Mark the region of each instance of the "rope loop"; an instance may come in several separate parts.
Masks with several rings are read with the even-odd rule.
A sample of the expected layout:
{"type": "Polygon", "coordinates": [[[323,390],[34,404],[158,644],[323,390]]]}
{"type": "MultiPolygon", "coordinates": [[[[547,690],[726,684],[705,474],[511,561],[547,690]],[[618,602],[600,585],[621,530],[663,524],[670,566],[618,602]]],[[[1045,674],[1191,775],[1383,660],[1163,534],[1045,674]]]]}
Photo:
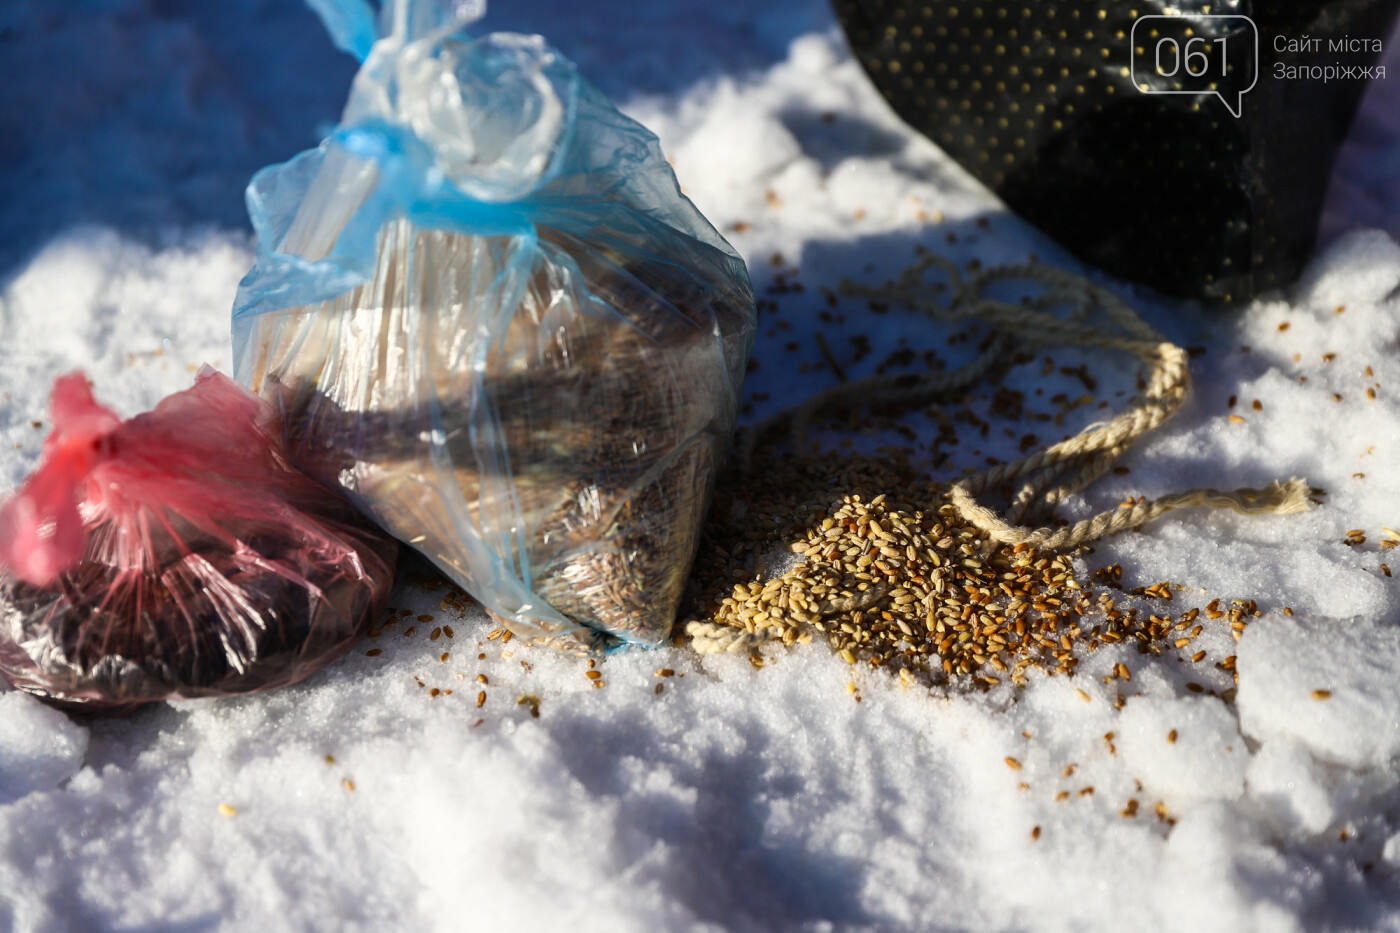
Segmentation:
{"type": "MultiPolygon", "coordinates": [[[[822,414],[866,404],[926,405],[976,383],[993,369],[1010,365],[1014,348],[1065,345],[1128,353],[1146,368],[1145,390],[1127,408],[1107,421],[1088,426],[1077,435],[1017,460],[950,483],[946,494],[959,516],[998,543],[1046,549],[1067,549],[1150,522],[1170,512],[1186,508],[1229,509],[1242,514],[1290,514],[1308,509],[1310,488],[1304,479],[1274,482],[1262,490],[1244,488],[1226,492],[1203,487],[1102,512],[1086,520],[1060,528],[1025,526],[1031,516],[1048,515],[1055,505],[1099,479],[1138,440],[1178,412],[1192,389],[1187,352],[1161,335],[1112,292],[1076,274],[1040,264],[1006,265],[977,270],[966,277],[953,262],[930,252],[893,282],[878,287],[843,280],[841,294],[902,306],[940,321],[981,320],[998,332],[985,351],[959,369],[915,377],[883,375],[837,384],[745,431],[736,445],[740,466],[751,463],[754,447],[786,426],[786,440],[796,454],[801,451],[809,423],[822,414]],[[1025,281],[1043,286],[1043,291],[1014,304],[987,294],[995,285],[1025,281]],[[981,492],[1020,482],[1004,516],[977,501],[981,492]],[[936,301],[926,277],[933,269],[943,276],[948,303],[936,301]]],[[[700,653],[749,650],[765,642],[764,629],[752,634],[709,623],[690,622],[685,629],[700,653]]]]}

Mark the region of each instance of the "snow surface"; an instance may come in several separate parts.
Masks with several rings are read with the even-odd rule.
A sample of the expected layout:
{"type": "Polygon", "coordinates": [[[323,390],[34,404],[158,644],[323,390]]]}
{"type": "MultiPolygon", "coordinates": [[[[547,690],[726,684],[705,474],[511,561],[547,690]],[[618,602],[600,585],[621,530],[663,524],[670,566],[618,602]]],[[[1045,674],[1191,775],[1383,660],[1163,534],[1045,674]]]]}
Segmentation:
{"type": "MultiPolygon", "coordinates": [[[[1207,663],[1100,648],[1073,680],[1036,678],[1026,689],[933,696],[848,667],[819,645],[773,656],[767,667],[673,650],[624,652],[601,663],[607,687],[591,690],[579,660],[487,641],[484,617],[439,609],[440,592],[406,579],[392,601],[413,615],[299,687],[247,698],[162,705],[123,719],[76,722],[22,695],[0,694],[0,929],[963,930],[1400,930],[1400,581],[1385,574],[1382,526],[1400,527],[1400,306],[1400,127],[1394,78],[1374,85],[1338,169],[1327,215],[1327,247],[1295,290],[1226,317],[1119,287],[1171,339],[1195,347],[1196,394],[1180,416],[1065,512],[1076,517],[1128,496],[1301,475],[1327,491],[1322,507],[1287,519],[1187,513],[1099,545],[1086,570],[1119,561],[1126,585],[1178,582],[1174,612],[1219,598],[1255,599],[1265,612],[1237,645],[1219,622],[1193,644],[1207,663]],[[1213,662],[1238,653],[1237,703],[1217,698],[1233,680],[1213,662]],[[1130,685],[1102,679],[1119,662],[1133,671],[1130,685]]],[[[252,170],[309,146],[336,115],[353,69],[298,2],[9,1],[0,13],[0,346],[0,488],[12,488],[36,462],[52,377],[81,365],[102,397],[129,415],[188,384],[198,363],[229,366],[228,307],[252,255],[240,194],[252,170]]],[[[824,286],[889,278],[924,244],[960,260],[1072,262],[893,117],[854,65],[822,0],[716,0],[618,5],[515,0],[492,13],[488,26],[544,32],[609,93],[658,132],[687,192],[747,257],[762,295],[780,272],[807,290],[779,298],[788,330],[761,337],[750,387],[756,418],[830,382],[811,338],[824,286]]],[[[829,341],[852,374],[867,374],[899,341],[947,352],[945,328],[844,302],[829,341]],[[877,352],[855,362],[846,336],[866,333],[877,352]]],[[[1107,401],[1133,386],[1124,363],[1054,350],[1056,366],[1089,362],[1107,401]]],[[[1029,394],[1084,391],[1037,360],[1007,377],[1029,394]]],[[[1017,450],[997,423],[977,456],[962,449],[947,471],[1017,450]]],[[[1064,432],[1097,417],[1088,409],[1069,413],[1064,432]]]]}

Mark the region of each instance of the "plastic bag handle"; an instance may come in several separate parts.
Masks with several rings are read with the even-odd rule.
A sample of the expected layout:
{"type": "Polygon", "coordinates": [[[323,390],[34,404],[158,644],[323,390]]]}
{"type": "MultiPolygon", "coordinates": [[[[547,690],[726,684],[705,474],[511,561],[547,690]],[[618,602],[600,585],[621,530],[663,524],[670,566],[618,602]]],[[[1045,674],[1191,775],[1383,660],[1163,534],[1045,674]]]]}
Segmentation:
{"type": "Polygon", "coordinates": [[[306,0],[307,4],[318,14],[336,46],[363,62],[368,58],[375,42],[383,36],[394,35],[406,42],[423,38],[434,33],[458,29],[482,17],[486,7],[486,0],[384,0],[378,25],[375,10],[367,0],[306,0]]]}
{"type": "Polygon", "coordinates": [[[82,558],[88,538],[78,508],[80,492],[93,468],[113,456],[112,434],[121,423],[116,413],[96,402],[85,376],[79,371],[56,380],[51,399],[51,415],[54,426],[44,445],[42,464],[13,498],[0,507],[0,561],[21,579],[38,586],[46,586],[82,558]]]}

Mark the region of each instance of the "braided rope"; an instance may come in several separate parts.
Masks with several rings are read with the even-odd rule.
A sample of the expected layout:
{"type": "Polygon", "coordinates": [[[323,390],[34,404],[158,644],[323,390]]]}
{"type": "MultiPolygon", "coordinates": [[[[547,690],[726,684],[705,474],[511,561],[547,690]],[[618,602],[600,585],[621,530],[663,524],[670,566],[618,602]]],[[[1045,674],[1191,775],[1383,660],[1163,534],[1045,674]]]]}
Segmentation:
{"type": "MultiPolygon", "coordinates": [[[[1110,420],[1087,427],[1080,434],[1020,459],[949,484],[947,495],[960,517],[999,543],[1050,549],[1066,549],[1144,524],[1180,508],[1229,509],[1242,514],[1290,514],[1308,509],[1309,486],[1304,480],[1276,481],[1263,490],[1242,489],[1226,492],[1202,487],[1102,512],[1064,528],[1024,527],[1029,514],[1049,512],[1055,505],[1099,479],[1139,439],[1179,411],[1191,388],[1187,353],[1163,337],[1114,294],[1081,277],[1052,267],[1029,265],[992,267],[965,279],[956,264],[931,253],[887,286],[871,286],[845,281],[842,294],[898,304],[943,322],[977,318],[999,331],[997,339],[973,361],[954,371],[920,376],[877,376],[832,386],[800,404],[765,420],[743,436],[737,446],[741,464],[749,463],[754,446],[786,423],[788,442],[797,453],[805,440],[807,425],[822,413],[866,403],[926,404],[975,383],[994,368],[1010,364],[1010,350],[1018,343],[1033,347],[1055,343],[1130,353],[1146,364],[1148,375],[1143,396],[1110,420]],[[1030,281],[1047,287],[1044,292],[1017,305],[985,296],[989,286],[1010,281],[1030,281]],[[1022,483],[1004,517],[976,501],[977,493],[1015,481],[1022,483]],[[946,279],[952,300],[946,305],[930,298],[925,276],[935,267],[946,279]],[[1096,311],[1106,318],[1109,326],[1090,321],[1096,311]],[[1068,306],[1061,317],[1049,311],[1068,306]]],[[[770,639],[762,630],[752,633],[712,623],[691,622],[685,627],[699,653],[738,652],[756,647],[770,639]]]]}

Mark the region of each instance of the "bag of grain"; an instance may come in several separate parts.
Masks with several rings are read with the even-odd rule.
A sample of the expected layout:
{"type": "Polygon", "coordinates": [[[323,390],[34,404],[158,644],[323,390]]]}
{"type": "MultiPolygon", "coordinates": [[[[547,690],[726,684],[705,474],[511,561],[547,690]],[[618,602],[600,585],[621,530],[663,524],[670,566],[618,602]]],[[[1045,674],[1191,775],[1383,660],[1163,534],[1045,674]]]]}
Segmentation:
{"type": "Polygon", "coordinates": [[[392,588],[397,546],[328,490],[290,467],[280,447],[281,426],[272,407],[218,373],[205,369],[193,388],[168,397],[153,410],[125,422],[96,402],[81,373],[59,378],[53,390],[52,432],[44,444],[43,464],[0,510],[0,673],[13,685],[60,705],[109,713],[172,697],[223,696],[288,685],[317,672],[361,637],[392,588]]]}
{"type": "Polygon", "coordinates": [[[337,43],[363,59],[339,128],[316,149],[256,174],[246,196],[259,241],[256,262],[242,284],[232,313],[237,377],[281,410],[294,463],[345,494],[384,528],[419,550],[519,636],[578,650],[663,642],[670,633],[718,466],[728,450],[755,323],[753,294],[742,260],[680,192],[654,136],[618,111],[538,36],[463,34],[482,5],[442,0],[388,0],[375,21],[363,0],[316,0],[337,43]]]}

